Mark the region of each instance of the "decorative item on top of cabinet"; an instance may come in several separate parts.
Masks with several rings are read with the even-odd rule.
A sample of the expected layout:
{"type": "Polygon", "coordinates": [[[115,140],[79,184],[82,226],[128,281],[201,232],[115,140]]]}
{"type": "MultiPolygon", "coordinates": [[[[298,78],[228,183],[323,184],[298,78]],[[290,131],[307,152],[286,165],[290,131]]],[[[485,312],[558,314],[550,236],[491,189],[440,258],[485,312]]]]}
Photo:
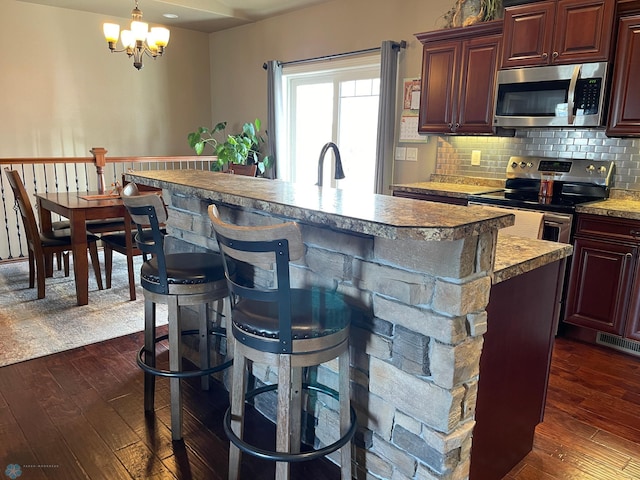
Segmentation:
{"type": "Polygon", "coordinates": [[[584,340],[594,340],[597,332],[603,332],[640,341],[640,222],[632,220],[593,215],[581,214],[578,217],[571,274],[568,288],[567,307],[564,321],[569,324],[590,329],[591,335],[575,328],[566,330],[570,336],[577,336],[584,340]]]}
{"type": "Polygon", "coordinates": [[[418,34],[415,35],[423,45],[422,79],[418,131],[422,133],[431,133],[482,134],[493,133],[492,122],[497,67],[501,43],[502,21],[497,20],[490,22],[483,22],[472,26],[447,29],[418,34]]]}
{"type": "Polygon", "coordinates": [[[502,18],[503,10],[503,0],[456,0],[453,6],[444,16],[445,24],[445,28],[464,27],[476,24],[482,22],[490,21],[502,18]]]}
{"type": "Polygon", "coordinates": [[[504,8],[504,44],[501,68],[506,68],[547,65],[552,64],[569,64],[602,61],[608,61],[615,8],[615,0],[551,0],[504,8]]]}
{"type": "Polygon", "coordinates": [[[640,136],[640,91],[637,87],[638,78],[640,78],[640,14],[620,17],[617,40],[608,119],[606,132],[607,136],[640,136]]]}

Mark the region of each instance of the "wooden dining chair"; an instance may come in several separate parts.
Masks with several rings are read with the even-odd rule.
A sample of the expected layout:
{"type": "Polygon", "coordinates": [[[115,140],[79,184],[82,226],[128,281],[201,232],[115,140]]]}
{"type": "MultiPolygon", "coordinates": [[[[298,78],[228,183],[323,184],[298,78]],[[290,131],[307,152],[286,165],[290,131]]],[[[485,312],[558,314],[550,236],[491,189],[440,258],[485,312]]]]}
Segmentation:
{"type": "MultiPolygon", "coordinates": [[[[111,288],[111,284],[113,261],[113,251],[117,252],[126,256],[128,275],[130,300],[136,300],[136,283],[133,259],[136,256],[143,255],[143,253],[137,246],[135,240],[136,228],[132,223],[128,212],[124,219],[124,226],[123,231],[103,234],[100,238],[104,249],[105,279],[106,289],[111,288]]],[[[139,195],[141,190],[148,194],[152,194],[159,189],[149,190],[140,189],[135,183],[126,183],[123,189],[123,196],[135,196],[139,195]]],[[[161,225],[161,231],[165,234],[164,225],[161,225]]]]}
{"type": "Polygon", "coordinates": [[[132,230],[130,216],[124,219],[128,223],[124,231],[104,234],[100,238],[103,246],[105,271],[105,285],[107,289],[111,288],[112,281],[113,257],[113,251],[118,252],[126,257],[128,274],[130,301],[136,300],[136,283],[133,260],[135,256],[144,254],[137,246],[134,240],[135,233],[132,230]]]}
{"type": "MultiPolygon", "coordinates": [[[[18,172],[5,167],[5,172],[14,195],[17,206],[21,216],[27,242],[29,267],[29,288],[33,288],[37,278],[37,294],[39,299],[45,298],[46,258],[58,253],[72,251],[72,243],[69,229],[57,230],[45,235],[38,228],[33,208],[26,190],[18,172]]],[[[97,247],[98,236],[87,233],[87,242],[97,282],[99,289],[103,289],[97,247]]],[[[64,270],[68,270],[67,263],[64,270]]]]}
{"type": "Polygon", "coordinates": [[[246,176],[255,177],[257,173],[257,165],[230,164],[225,172],[231,174],[246,176]]]}

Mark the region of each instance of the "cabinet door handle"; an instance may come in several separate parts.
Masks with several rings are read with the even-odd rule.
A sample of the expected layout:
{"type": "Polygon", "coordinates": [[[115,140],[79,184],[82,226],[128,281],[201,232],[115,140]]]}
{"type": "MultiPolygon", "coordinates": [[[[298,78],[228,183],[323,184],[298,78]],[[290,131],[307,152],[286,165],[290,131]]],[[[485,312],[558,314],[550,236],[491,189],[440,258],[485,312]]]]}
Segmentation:
{"type": "Polygon", "coordinates": [[[556,51],[555,50],[552,54],[552,58],[555,59],[559,56],[559,53],[556,51]]]}
{"type": "Polygon", "coordinates": [[[548,53],[546,52],[545,52],[542,54],[542,58],[545,59],[549,58],[548,57],[548,53]]]}
{"type": "Polygon", "coordinates": [[[630,234],[635,238],[640,238],[640,231],[638,230],[630,230],[630,234]]]}
{"type": "Polygon", "coordinates": [[[633,254],[631,253],[626,253],[625,256],[627,259],[631,259],[633,256],[633,254]]]}

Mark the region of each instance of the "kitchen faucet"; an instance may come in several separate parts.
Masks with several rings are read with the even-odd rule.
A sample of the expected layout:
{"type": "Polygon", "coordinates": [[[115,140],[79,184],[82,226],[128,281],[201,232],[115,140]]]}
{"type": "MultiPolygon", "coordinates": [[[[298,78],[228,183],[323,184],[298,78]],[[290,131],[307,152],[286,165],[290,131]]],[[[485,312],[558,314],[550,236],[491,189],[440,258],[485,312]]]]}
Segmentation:
{"type": "Polygon", "coordinates": [[[333,149],[336,160],[335,172],[334,179],[344,179],[345,177],[341,161],[341,159],[338,147],[334,142],[328,142],[323,146],[319,156],[318,165],[318,180],[316,184],[318,186],[323,186],[323,168],[324,158],[327,152],[330,148],[333,149]]]}

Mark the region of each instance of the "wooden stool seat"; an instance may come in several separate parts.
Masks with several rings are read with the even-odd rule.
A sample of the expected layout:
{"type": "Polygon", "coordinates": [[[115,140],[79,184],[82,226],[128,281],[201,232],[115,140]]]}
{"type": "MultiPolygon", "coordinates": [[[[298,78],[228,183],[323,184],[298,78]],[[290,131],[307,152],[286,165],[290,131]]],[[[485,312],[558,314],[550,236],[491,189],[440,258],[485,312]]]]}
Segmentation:
{"type": "Polygon", "coordinates": [[[225,273],[231,295],[234,360],[231,388],[231,405],[225,416],[224,429],[230,440],[229,479],[234,480],[240,477],[241,452],[276,462],[276,480],[289,479],[290,463],[310,460],[340,450],[341,478],[345,480],[351,479],[351,440],[356,430],[356,414],[350,404],[350,376],[349,333],[352,311],[342,295],[333,290],[317,286],[291,288],[289,261],[301,258],[304,252],[300,229],[294,222],[258,227],[238,226],[223,222],[215,205],[211,205],[208,211],[225,264],[225,273]],[[339,402],[339,430],[336,442],[317,448],[301,449],[302,404],[303,392],[310,390],[328,395],[339,402]],[[260,448],[244,440],[244,401],[277,389],[276,450],[260,448]],[[338,391],[316,382],[303,383],[303,368],[317,366],[338,358],[338,391]],[[248,391],[246,386],[248,361],[277,368],[279,382],[248,391]]]}
{"type": "MultiPolygon", "coordinates": [[[[322,337],[340,332],[344,333],[350,322],[350,311],[340,296],[331,291],[320,289],[313,290],[299,289],[291,289],[291,330],[293,340],[298,340],[322,337]]],[[[266,303],[247,299],[243,299],[236,304],[233,311],[233,326],[238,329],[237,335],[249,334],[262,338],[278,339],[279,335],[278,309],[276,303],[266,303]]],[[[262,347],[276,353],[278,349],[276,341],[270,348],[266,342],[262,347]]],[[[243,343],[250,341],[243,338],[243,343]]]]}

